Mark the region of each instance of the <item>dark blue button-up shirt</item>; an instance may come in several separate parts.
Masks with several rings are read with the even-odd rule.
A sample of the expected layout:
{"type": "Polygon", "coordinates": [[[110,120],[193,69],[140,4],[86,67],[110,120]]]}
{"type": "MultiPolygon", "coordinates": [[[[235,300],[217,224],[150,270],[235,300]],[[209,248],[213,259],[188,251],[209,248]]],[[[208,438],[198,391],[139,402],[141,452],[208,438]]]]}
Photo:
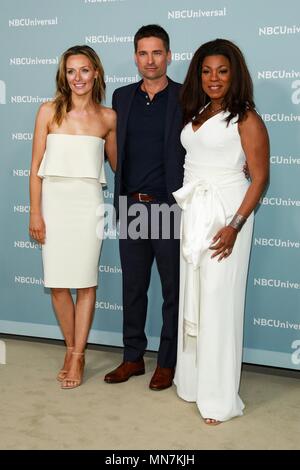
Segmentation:
{"type": "Polygon", "coordinates": [[[156,94],[151,101],[147,93],[143,91],[139,87],[134,97],[128,119],[126,140],[125,159],[123,167],[123,180],[126,194],[137,192],[149,194],[164,200],[167,196],[166,189],[164,163],[164,147],[165,125],[166,114],[168,98],[168,87],[156,94]]]}

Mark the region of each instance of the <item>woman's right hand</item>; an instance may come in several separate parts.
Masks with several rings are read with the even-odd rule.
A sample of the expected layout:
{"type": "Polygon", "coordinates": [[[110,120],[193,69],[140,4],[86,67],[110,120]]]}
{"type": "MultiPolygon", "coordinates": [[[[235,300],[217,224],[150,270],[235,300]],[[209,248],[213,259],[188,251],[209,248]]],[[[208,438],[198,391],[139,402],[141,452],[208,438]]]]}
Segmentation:
{"type": "Polygon", "coordinates": [[[43,244],[45,243],[45,239],[46,231],[45,224],[43,218],[40,214],[31,214],[30,216],[29,231],[30,236],[39,243],[43,244]]]}

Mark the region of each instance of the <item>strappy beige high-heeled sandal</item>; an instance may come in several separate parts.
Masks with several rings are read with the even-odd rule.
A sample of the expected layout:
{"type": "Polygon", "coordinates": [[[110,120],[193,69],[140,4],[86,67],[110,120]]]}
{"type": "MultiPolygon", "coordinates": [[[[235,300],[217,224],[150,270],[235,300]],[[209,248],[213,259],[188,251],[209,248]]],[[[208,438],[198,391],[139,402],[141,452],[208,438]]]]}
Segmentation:
{"type": "MultiPolygon", "coordinates": [[[[62,368],[59,372],[57,376],[57,380],[60,382],[62,382],[65,378],[68,372],[68,370],[62,368]]],[[[67,350],[65,357],[65,361],[66,361],[66,357],[69,353],[70,355],[69,351],[73,351],[74,347],[74,346],[72,347],[68,347],[66,348],[67,350]]]]}
{"type": "Polygon", "coordinates": [[[82,381],[83,373],[85,362],[85,353],[72,352],[72,355],[77,356],[82,358],[81,363],[80,377],[75,377],[69,376],[71,377],[66,376],[63,381],[61,387],[63,389],[71,389],[76,388],[81,385],[82,381]],[[73,382],[72,385],[68,383],[73,382]]]}

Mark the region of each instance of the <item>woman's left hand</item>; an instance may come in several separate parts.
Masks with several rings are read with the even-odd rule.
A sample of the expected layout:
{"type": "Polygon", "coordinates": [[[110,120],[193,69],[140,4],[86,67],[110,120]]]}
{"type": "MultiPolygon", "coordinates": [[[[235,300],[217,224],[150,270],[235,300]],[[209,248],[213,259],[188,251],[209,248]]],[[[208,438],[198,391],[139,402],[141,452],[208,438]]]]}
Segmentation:
{"type": "Polygon", "coordinates": [[[218,261],[220,261],[224,258],[227,258],[232,252],[233,248],[238,232],[236,229],[230,226],[225,226],[217,232],[212,241],[210,248],[211,250],[215,250],[211,257],[212,258],[219,256],[218,261]]]}

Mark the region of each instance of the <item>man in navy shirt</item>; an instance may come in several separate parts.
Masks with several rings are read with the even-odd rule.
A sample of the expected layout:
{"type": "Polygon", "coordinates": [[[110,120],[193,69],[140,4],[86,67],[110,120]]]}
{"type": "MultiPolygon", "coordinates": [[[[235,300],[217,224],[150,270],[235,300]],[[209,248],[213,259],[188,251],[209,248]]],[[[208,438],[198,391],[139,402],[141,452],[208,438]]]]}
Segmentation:
{"type": "Polygon", "coordinates": [[[145,369],[143,357],[147,344],[145,329],[147,310],[147,293],[150,281],[152,264],[156,260],[161,282],[163,297],[162,316],[163,322],[158,353],[157,367],[148,386],[154,390],[162,390],[171,386],[176,365],[179,287],[179,257],[178,218],[165,220],[163,215],[156,228],[152,210],[155,205],[159,207],[163,204],[169,208],[175,203],[172,193],[182,186],[184,157],[185,152],[180,142],[182,119],[179,101],[180,84],[174,82],[166,76],[167,66],[171,59],[168,33],[158,25],[148,25],[140,28],[134,37],[135,59],[142,81],[117,89],[113,96],[113,107],[118,115],[117,128],[118,159],[115,181],[114,205],[118,218],[120,215],[120,254],[123,277],[123,304],[124,322],[123,327],[124,359],[121,365],[106,375],[104,380],[108,383],[118,383],[126,381],[132,376],[145,374],[145,369]],[[137,203],[142,205],[145,218],[140,237],[131,236],[129,227],[134,217],[128,215],[137,203]],[[170,232],[167,237],[162,226],[164,222],[171,222],[170,232]],[[126,214],[122,212],[121,197],[126,199],[126,214]]]}

